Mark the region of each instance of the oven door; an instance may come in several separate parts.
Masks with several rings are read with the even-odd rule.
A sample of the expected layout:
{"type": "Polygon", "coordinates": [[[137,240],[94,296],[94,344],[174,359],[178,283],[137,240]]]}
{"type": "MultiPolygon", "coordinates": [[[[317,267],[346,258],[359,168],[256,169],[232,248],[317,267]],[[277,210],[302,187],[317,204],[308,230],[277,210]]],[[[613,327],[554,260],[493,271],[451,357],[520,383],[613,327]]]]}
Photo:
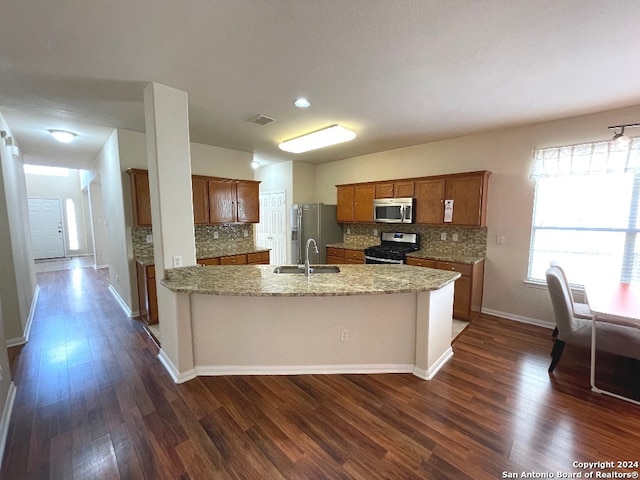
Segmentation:
{"type": "Polygon", "coordinates": [[[404,260],[398,260],[382,258],[377,257],[368,255],[365,255],[365,263],[368,264],[404,264],[404,260]]]}

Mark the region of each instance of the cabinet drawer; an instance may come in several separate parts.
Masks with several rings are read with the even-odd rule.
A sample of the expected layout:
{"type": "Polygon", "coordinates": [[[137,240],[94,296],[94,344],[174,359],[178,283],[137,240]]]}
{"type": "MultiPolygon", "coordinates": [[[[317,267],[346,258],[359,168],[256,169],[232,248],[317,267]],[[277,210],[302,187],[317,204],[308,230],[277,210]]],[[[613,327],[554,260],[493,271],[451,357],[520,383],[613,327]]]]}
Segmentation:
{"type": "Polygon", "coordinates": [[[256,253],[251,253],[247,254],[247,263],[252,264],[268,264],[269,262],[269,252],[254,252],[256,253]]]}
{"type": "Polygon", "coordinates": [[[343,264],[346,262],[345,261],[344,257],[340,256],[341,257],[335,256],[329,256],[328,254],[326,261],[327,264],[343,264]]]}
{"type": "Polygon", "coordinates": [[[196,262],[199,264],[204,265],[220,265],[220,258],[218,257],[211,257],[213,258],[208,258],[200,259],[196,262]]]}
{"type": "Polygon", "coordinates": [[[360,250],[356,250],[344,249],[344,255],[345,259],[357,260],[361,260],[364,261],[364,251],[360,250]]]}
{"type": "Polygon", "coordinates": [[[422,267],[435,268],[435,262],[436,261],[427,259],[411,257],[407,257],[406,261],[407,265],[419,266],[422,267]]]}
{"type": "Polygon", "coordinates": [[[345,253],[344,249],[340,248],[331,247],[327,247],[327,257],[340,257],[344,258],[345,253]]]}
{"type": "Polygon", "coordinates": [[[236,255],[220,257],[220,265],[239,265],[246,264],[247,262],[247,256],[243,254],[241,255],[236,255]]]}
{"type": "Polygon", "coordinates": [[[473,266],[469,264],[465,264],[457,263],[450,262],[436,261],[434,266],[438,269],[454,271],[458,272],[465,276],[471,276],[472,270],[473,270],[473,266]]]}

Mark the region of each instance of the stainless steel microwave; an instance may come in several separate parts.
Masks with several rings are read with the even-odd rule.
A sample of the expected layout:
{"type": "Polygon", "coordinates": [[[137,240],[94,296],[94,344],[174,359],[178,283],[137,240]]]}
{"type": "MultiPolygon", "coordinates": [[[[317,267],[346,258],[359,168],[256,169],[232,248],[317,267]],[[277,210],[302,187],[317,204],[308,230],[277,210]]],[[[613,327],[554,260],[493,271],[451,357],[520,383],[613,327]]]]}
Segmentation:
{"type": "Polygon", "coordinates": [[[385,198],[383,199],[374,199],[373,209],[374,211],[374,221],[384,223],[413,223],[414,219],[414,214],[415,198],[385,198]]]}

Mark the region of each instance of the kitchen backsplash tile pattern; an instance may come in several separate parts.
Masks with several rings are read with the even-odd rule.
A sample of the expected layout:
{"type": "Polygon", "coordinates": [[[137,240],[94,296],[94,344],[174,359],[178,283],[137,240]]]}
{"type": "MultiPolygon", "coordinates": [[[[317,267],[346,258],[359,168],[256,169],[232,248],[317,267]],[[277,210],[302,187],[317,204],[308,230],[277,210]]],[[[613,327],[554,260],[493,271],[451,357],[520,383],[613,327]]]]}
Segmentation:
{"type": "MultiPolygon", "coordinates": [[[[196,248],[196,258],[205,258],[208,251],[222,250],[232,240],[239,251],[246,250],[248,251],[254,248],[253,225],[233,224],[227,224],[223,225],[196,225],[194,228],[196,248]]],[[[133,252],[135,258],[153,258],[153,243],[147,243],[147,236],[152,234],[152,229],[149,227],[132,227],[132,236],[133,252]]]]}
{"type": "Polygon", "coordinates": [[[444,255],[486,256],[487,232],[487,227],[434,226],[391,224],[344,224],[343,229],[343,240],[346,246],[352,246],[357,249],[380,244],[380,232],[400,232],[419,233],[421,249],[444,255]],[[442,240],[442,234],[446,234],[446,240],[442,240]],[[454,235],[457,235],[457,241],[453,240],[454,235]]]}

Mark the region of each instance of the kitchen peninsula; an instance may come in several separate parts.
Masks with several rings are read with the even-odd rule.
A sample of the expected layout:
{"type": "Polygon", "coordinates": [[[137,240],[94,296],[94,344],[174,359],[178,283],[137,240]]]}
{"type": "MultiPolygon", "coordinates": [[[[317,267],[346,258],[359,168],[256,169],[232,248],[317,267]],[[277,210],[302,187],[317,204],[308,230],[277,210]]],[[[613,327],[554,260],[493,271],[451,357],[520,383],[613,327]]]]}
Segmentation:
{"type": "Polygon", "coordinates": [[[159,282],[189,308],[195,375],[341,373],[412,373],[424,379],[431,379],[452,354],[450,339],[454,282],[461,275],[455,272],[401,265],[339,265],[340,272],[309,275],[274,273],[274,266],[262,265],[238,266],[197,266],[166,270],[166,278],[159,282]]]}

